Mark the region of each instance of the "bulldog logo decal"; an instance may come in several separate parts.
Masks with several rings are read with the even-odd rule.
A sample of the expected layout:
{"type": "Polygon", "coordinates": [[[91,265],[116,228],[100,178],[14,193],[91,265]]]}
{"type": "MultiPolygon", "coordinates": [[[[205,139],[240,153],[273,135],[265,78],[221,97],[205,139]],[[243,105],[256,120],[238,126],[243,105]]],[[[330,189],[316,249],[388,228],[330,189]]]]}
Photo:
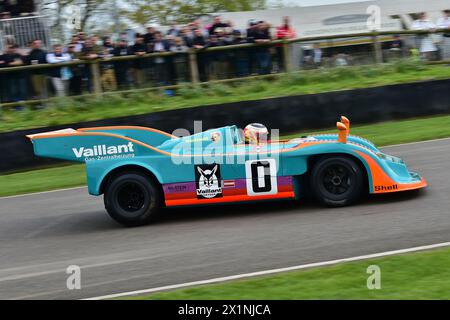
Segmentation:
{"type": "Polygon", "coordinates": [[[208,165],[195,165],[196,189],[197,199],[205,199],[218,198],[223,196],[222,191],[221,183],[220,164],[214,164],[208,165]]]}

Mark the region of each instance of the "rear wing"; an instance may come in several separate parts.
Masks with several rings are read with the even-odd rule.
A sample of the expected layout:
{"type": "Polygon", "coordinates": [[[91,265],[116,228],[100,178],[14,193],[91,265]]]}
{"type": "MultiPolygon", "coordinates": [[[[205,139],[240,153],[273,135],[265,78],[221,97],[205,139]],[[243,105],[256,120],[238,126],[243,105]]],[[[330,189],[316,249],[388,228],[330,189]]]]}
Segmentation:
{"type": "Polygon", "coordinates": [[[54,158],[68,161],[83,162],[91,160],[130,158],[140,155],[164,153],[156,147],[163,142],[173,137],[173,136],[164,132],[150,128],[132,127],[98,127],[100,128],[71,129],[67,129],[36,134],[26,135],[33,143],[34,152],[36,156],[54,158]]]}

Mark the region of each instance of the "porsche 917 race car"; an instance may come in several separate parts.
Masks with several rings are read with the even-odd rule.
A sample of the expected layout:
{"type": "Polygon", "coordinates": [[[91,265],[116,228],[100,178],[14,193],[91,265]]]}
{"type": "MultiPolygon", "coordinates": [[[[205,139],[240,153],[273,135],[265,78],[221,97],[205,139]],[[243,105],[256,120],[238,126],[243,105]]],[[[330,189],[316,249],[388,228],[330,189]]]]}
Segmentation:
{"type": "Polygon", "coordinates": [[[353,204],[366,193],[384,193],[418,189],[428,186],[425,179],[408,169],[402,159],[382,153],[374,144],[360,137],[349,135],[350,123],[347,118],[343,117],[337,124],[338,133],[305,136],[287,141],[261,140],[247,141],[246,133],[234,126],[227,126],[180,137],[151,128],[124,126],[69,129],[30,135],[35,155],[85,163],[89,193],[96,196],[104,194],[105,209],[113,219],[126,226],[136,226],[146,224],[154,220],[162,207],[194,205],[205,205],[281,199],[295,199],[306,193],[312,194],[317,200],[328,206],[336,207],[353,204]]]}

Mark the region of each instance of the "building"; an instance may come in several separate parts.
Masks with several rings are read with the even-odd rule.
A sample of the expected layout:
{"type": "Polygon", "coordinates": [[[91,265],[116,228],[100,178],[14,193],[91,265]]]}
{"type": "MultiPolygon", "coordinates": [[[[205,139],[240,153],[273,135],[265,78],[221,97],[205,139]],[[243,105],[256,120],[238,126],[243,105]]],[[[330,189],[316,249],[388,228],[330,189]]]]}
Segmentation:
{"type": "Polygon", "coordinates": [[[284,8],[243,12],[232,12],[220,13],[224,20],[229,20],[234,22],[236,28],[245,29],[249,21],[253,19],[266,21],[275,26],[280,25],[283,16],[289,16],[293,25],[296,30],[299,37],[312,37],[334,35],[338,34],[359,33],[368,31],[367,21],[370,16],[367,9],[371,6],[377,6],[380,10],[381,26],[380,31],[394,31],[409,28],[417,13],[422,12],[427,12],[430,18],[435,21],[442,15],[442,11],[446,9],[450,9],[450,2],[446,0],[373,0],[342,4],[301,7],[284,8]]]}

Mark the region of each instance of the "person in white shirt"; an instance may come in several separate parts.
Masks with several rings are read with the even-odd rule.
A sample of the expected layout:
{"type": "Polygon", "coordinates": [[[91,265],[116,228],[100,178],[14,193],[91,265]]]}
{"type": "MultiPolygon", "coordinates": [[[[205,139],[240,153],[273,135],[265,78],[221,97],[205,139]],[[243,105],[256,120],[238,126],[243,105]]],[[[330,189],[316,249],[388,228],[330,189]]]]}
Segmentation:
{"type": "MultiPolygon", "coordinates": [[[[57,96],[62,97],[66,96],[69,81],[72,76],[72,74],[69,67],[61,67],[59,68],[51,68],[49,72],[51,77],[52,83],[56,92],[57,96]]],[[[72,59],[70,53],[63,53],[63,49],[61,45],[54,45],[53,47],[54,51],[47,54],[46,58],[48,63],[55,64],[69,61],[72,59]]]]}
{"type": "Polygon", "coordinates": [[[450,59],[450,10],[444,10],[443,13],[443,17],[439,18],[437,22],[437,28],[440,29],[448,29],[449,31],[443,34],[443,36],[441,44],[441,55],[442,59],[446,59],[444,60],[450,59]]]}
{"type": "MultiPolygon", "coordinates": [[[[421,35],[417,37],[419,50],[421,54],[422,58],[429,60],[433,60],[436,58],[436,54],[438,49],[435,44],[432,37],[428,35],[421,35]]],[[[436,29],[436,25],[427,19],[427,14],[423,12],[419,14],[419,19],[415,20],[412,25],[412,29],[415,30],[432,31],[436,29]]]]}

